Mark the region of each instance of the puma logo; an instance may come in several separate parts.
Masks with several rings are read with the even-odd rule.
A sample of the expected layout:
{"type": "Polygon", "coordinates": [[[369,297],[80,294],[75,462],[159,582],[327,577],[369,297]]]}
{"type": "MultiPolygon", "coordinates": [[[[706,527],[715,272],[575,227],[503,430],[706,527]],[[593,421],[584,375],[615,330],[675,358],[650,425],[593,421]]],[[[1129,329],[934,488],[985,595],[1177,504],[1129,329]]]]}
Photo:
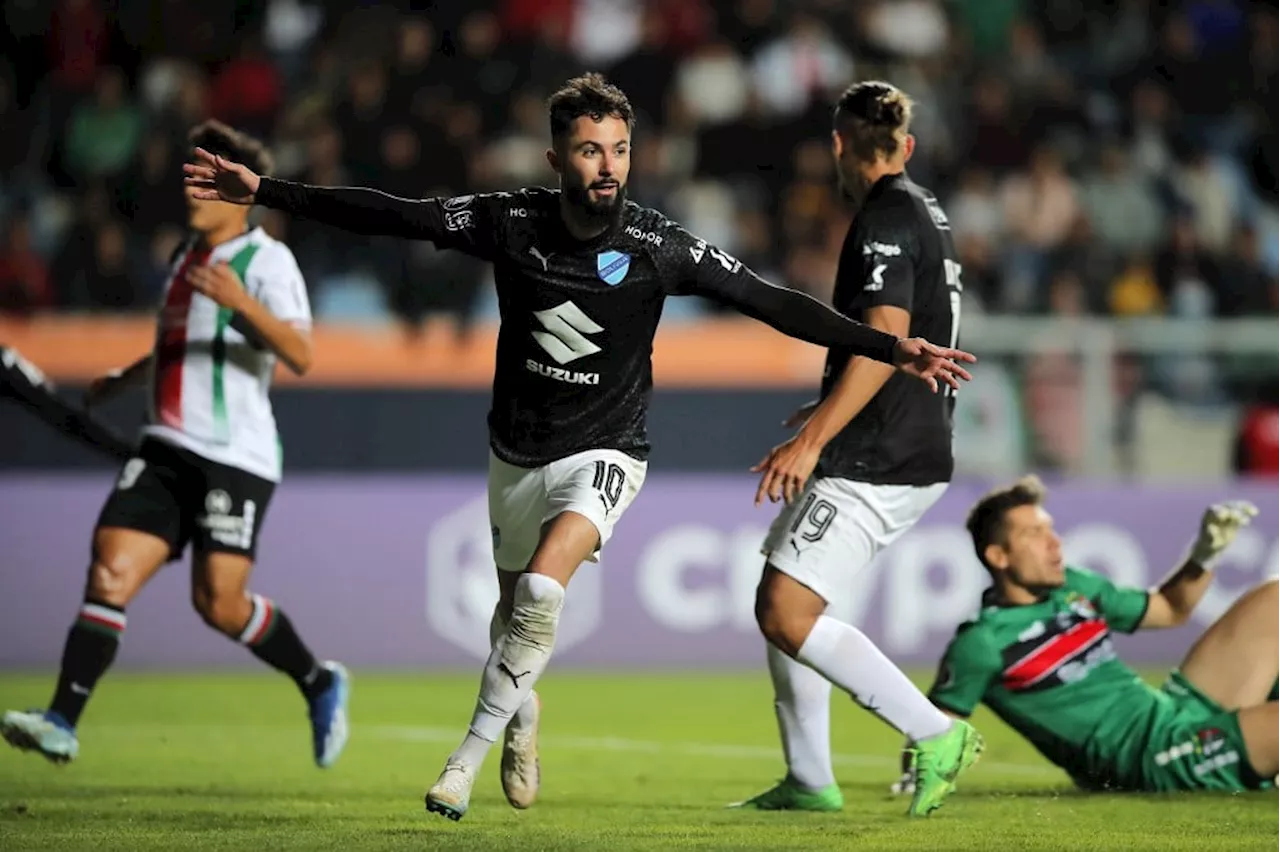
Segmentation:
{"type": "Polygon", "coordinates": [[[499,662],[498,669],[512,680],[513,684],[516,688],[519,688],[519,679],[531,673],[531,670],[527,670],[518,674],[514,673],[504,662],[499,662]]]}
{"type": "Polygon", "coordinates": [[[554,253],[544,256],[536,246],[531,246],[529,249],[529,253],[536,258],[541,261],[545,272],[548,270],[548,263],[550,258],[554,256],[554,253]]]}

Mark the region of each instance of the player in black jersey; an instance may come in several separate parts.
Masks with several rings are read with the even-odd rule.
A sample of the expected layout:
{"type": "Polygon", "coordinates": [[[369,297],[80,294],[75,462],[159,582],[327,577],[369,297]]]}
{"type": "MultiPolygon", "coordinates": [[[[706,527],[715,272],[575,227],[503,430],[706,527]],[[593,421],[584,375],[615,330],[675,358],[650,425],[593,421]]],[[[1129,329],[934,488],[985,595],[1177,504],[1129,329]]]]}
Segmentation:
{"type": "Polygon", "coordinates": [[[489,510],[501,593],[491,627],[492,648],[469,732],[426,797],[427,809],[457,819],[465,813],[476,774],[492,743],[505,732],[501,777],[508,800],[517,808],[531,805],[539,785],[536,738],[539,703],[531,689],[550,658],[567,583],[581,562],[594,559],[644,481],[648,449],[645,424],[652,383],[651,348],[664,300],[669,295],[698,294],[717,299],[792,336],[893,364],[929,389],[969,378],[953,359],[972,360],[972,356],[919,339],[906,339],[854,322],[804,294],[769,284],[728,254],[689,233],[662,214],[626,201],[633,113],[624,94],[595,73],[571,80],[549,100],[552,146],[547,155],[561,188],[409,200],[361,188],[319,188],[259,177],[242,166],[211,155],[187,170],[189,183],[202,188],[203,197],[262,204],[360,233],[429,240],[442,248],[458,249],[493,263],[502,320],[490,413],[489,510]]]}
{"type": "Polygon", "coordinates": [[[125,461],[134,455],[135,447],[88,413],[60,398],[44,373],[12,347],[0,345],[0,397],[11,398],[56,430],[118,460],[125,461]]]}
{"type": "MultiPolygon", "coordinates": [[[[982,741],[973,727],[942,714],[859,630],[838,618],[852,598],[851,578],[879,552],[912,526],[943,493],[954,471],[951,444],[954,387],[935,394],[846,347],[836,345],[828,353],[819,400],[792,418],[805,424],[793,438],[773,449],[755,469],[763,474],[755,498],[786,502],[762,548],[767,560],[757,594],[756,617],[764,635],[788,773],[777,786],[739,805],[759,809],[839,810],[844,802],[833,775],[829,741],[829,701],[832,682],[916,742],[919,753],[911,815],[924,816],[940,805],[960,771],[975,759],[982,741]]],[[[904,169],[915,143],[908,132],[912,101],[892,85],[877,81],[854,84],[842,95],[835,109],[833,147],[843,188],[858,209],[841,250],[834,296],[836,308],[892,335],[919,336],[957,346],[960,315],[960,269],[946,216],[931,193],[911,181],[904,169]]]]}

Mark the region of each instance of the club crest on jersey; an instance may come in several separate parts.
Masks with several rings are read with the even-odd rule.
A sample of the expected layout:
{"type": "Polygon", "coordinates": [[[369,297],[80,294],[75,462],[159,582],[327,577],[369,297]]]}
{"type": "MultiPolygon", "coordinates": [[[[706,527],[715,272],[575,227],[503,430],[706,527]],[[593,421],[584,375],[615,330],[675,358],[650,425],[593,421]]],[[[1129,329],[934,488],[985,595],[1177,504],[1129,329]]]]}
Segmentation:
{"type": "Polygon", "coordinates": [[[615,286],[623,281],[629,269],[631,258],[630,254],[614,251],[608,251],[597,254],[597,272],[599,277],[609,285],[615,286]]]}

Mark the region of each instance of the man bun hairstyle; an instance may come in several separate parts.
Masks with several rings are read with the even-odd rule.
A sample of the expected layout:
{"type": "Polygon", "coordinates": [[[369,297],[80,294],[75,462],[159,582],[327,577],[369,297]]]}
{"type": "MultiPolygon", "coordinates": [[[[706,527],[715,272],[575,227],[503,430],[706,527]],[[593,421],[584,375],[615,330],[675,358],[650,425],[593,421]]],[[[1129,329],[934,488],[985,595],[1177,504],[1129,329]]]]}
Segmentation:
{"type": "Polygon", "coordinates": [[[209,119],[191,129],[188,135],[188,140],[192,148],[200,147],[214,154],[244,165],[260,176],[270,175],[274,168],[274,160],[268,148],[260,141],[215,119],[209,119]]]}
{"type": "Polygon", "coordinates": [[[1006,544],[1006,529],[1005,524],[1007,513],[1022,506],[1041,506],[1048,492],[1042,481],[1036,475],[1027,475],[1009,485],[989,491],[972,507],[966,521],[966,528],[971,536],[977,557],[990,572],[991,568],[986,559],[985,552],[990,544],[1006,544]]]}
{"type": "Polygon", "coordinates": [[[609,83],[602,74],[592,71],[569,80],[547,100],[549,114],[551,137],[558,142],[568,135],[574,121],[586,115],[594,121],[601,121],[607,116],[613,116],[626,122],[629,130],[634,128],[634,111],[625,93],[617,87],[609,83]]]}
{"type": "Polygon", "coordinates": [[[909,96],[892,84],[882,81],[864,81],[850,85],[838,99],[834,114],[835,128],[851,147],[857,159],[866,162],[875,161],[878,153],[888,157],[896,153],[901,143],[901,138],[909,129],[914,105],[909,96]]]}

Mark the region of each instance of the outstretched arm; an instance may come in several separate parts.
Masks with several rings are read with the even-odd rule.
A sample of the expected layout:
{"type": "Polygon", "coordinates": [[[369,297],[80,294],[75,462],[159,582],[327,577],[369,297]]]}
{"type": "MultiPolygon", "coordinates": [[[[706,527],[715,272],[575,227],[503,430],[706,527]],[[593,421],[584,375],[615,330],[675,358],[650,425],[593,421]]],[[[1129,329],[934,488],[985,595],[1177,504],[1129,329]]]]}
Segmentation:
{"type": "Polygon", "coordinates": [[[132,457],[136,451],[133,444],[125,440],[109,427],[92,417],[89,413],[74,406],[59,397],[42,372],[11,347],[0,347],[0,373],[4,394],[15,399],[40,419],[58,431],[110,456],[122,460],[132,457]]]}
{"type": "Polygon", "coordinates": [[[1236,537],[1240,529],[1247,525],[1257,513],[1256,507],[1245,501],[1229,501],[1208,507],[1203,516],[1196,540],[1192,544],[1186,559],[1156,588],[1150,591],[1145,612],[1139,625],[1142,629],[1172,627],[1185,623],[1202,598],[1211,581],[1213,565],[1236,537]]]}
{"type": "Polygon", "coordinates": [[[432,241],[443,248],[457,248],[483,257],[487,255],[492,238],[485,197],[468,195],[451,198],[405,199],[375,189],[355,187],[319,187],[258,175],[243,165],[198,148],[194,150],[196,162],[184,164],[185,184],[196,188],[195,198],[242,204],[257,204],[313,220],[361,235],[386,236],[432,241]]]}
{"type": "Polygon", "coordinates": [[[759,320],[789,336],[822,346],[848,349],[854,355],[892,365],[924,381],[936,391],[940,381],[957,388],[960,381],[972,378],[956,361],[976,361],[971,354],[958,350],[940,347],[919,338],[900,338],[850,319],[805,293],[769,283],[733,257],[675,227],[670,251],[676,252],[674,261],[677,265],[672,293],[701,295],[733,307],[746,315],[759,320]]]}

